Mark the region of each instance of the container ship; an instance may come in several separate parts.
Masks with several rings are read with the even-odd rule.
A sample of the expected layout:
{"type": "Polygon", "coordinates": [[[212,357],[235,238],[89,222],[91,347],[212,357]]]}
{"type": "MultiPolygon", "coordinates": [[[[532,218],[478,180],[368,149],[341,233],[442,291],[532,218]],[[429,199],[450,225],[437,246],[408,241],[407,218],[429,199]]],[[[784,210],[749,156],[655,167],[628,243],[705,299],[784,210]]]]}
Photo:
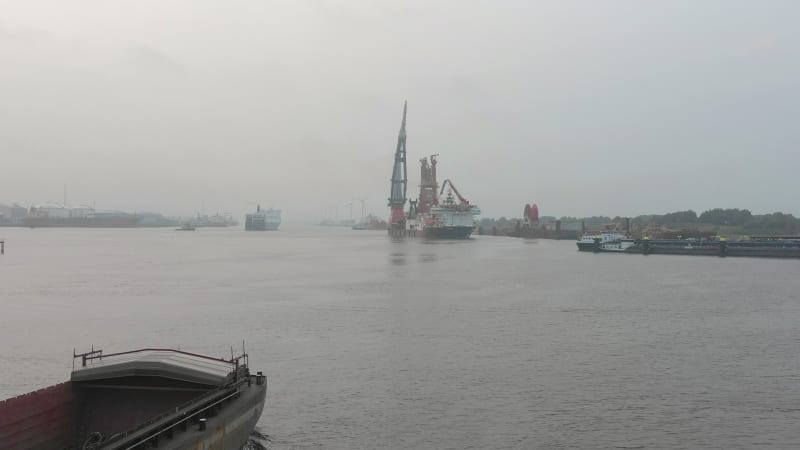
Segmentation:
{"type": "Polygon", "coordinates": [[[40,450],[65,449],[85,449],[104,450],[143,449],[180,450],[200,448],[226,450],[238,450],[246,444],[264,408],[267,386],[266,377],[259,372],[254,375],[249,372],[247,353],[227,360],[171,349],[142,349],[114,354],[103,354],[101,349],[73,356],[80,361],[68,381],[0,402],[0,448],[40,450]]]}
{"type": "Polygon", "coordinates": [[[258,204],[256,212],[252,213],[246,214],[245,219],[245,230],[250,231],[277,231],[281,223],[281,210],[271,208],[267,210],[262,210],[258,204]]]}

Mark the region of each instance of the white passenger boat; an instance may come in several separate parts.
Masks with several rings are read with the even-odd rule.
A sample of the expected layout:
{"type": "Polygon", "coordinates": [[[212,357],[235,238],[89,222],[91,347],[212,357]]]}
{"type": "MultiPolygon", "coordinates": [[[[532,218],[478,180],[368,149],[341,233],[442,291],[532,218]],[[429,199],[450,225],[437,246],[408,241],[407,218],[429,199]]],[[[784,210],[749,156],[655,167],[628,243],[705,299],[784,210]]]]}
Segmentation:
{"type": "Polygon", "coordinates": [[[625,235],[617,233],[602,233],[598,235],[586,235],[577,241],[578,250],[582,251],[603,252],[624,252],[630,247],[634,245],[635,241],[626,237],[625,235]]]}

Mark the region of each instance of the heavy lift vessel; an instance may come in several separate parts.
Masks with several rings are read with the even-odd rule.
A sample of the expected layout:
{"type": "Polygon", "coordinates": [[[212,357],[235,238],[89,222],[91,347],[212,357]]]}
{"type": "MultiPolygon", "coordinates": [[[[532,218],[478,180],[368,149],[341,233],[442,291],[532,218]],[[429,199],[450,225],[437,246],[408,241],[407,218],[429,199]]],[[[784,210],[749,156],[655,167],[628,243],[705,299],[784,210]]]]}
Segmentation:
{"type": "Polygon", "coordinates": [[[468,238],[476,227],[476,216],[480,214],[480,209],[463,197],[449,178],[445,180],[439,191],[436,169],[438,153],[420,160],[421,168],[420,194],[417,200],[410,200],[408,214],[404,210],[406,199],[407,182],[406,163],[406,123],[407,103],[404,103],[403,117],[399,134],[392,175],[389,203],[390,210],[389,233],[392,236],[416,235],[418,231],[422,236],[430,238],[468,238]],[[448,191],[445,197],[445,187],[448,191]]]}

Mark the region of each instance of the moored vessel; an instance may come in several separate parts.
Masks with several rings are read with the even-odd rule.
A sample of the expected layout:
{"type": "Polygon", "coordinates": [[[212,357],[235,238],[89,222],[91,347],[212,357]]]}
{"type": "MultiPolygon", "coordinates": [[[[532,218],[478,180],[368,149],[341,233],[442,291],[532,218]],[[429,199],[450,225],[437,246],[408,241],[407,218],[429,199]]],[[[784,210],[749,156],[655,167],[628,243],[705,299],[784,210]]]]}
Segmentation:
{"type": "Polygon", "coordinates": [[[584,236],[579,239],[577,243],[578,249],[581,251],[604,252],[625,252],[635,244],[635,240],[627,238],[625,235],[617,233],[601,233],[600,235],[592,236],[584,236]]]}
{"type": "Polygon", "coordinates": [[[392,173],[389,202],[390,216],[387,229],[390,236],[398,237],[417,235],[418,230],[423,237],[434,238],[446,238],[462,239],[470,237],[477,226],[477,217],[481,210],[462,196],[450,180],[446,179],[439,190],[436,174],[437,154],[421,159],[421,178],[419,199],[410,201],[407,214],[404,210],[408,180],[406,173],[406,126],[407,104],[404,103],[403,114],[395,155],[392,173]],[[443,197],[446,187],[447,195],[443,197]]]}
{"type": "Polygon", "coordinates": [[[260,373],[250,374],[247,353],[227,360],[171,349],[143,349],[105,355],[100,349],[74,356],[82,364],[73,370],[69,381],[0,402],[0,448],[41,450],[64,449],[80,449],[111,450],[156,448],[171,450],[210,448],[225,450],[239,450],[247,441],[263,410],[267,388],[266,377],[260,373]]]}
{"type": "Polygon", "coordinates": [[[98,211],[91,207],[68,208],[64,206],[52,205],[30,207],[29,212],[23,220],[23,225],[32,228],[59,227],[106,228],[123,228],[138,227],[141,218],[135,215],[117,211],[98,211]]]}
{"type": "Polygon", "coordinates": [[[478,206],[472,204],[461,195],[451,180],[446,179],[439,190],[436,176],[437,162],[437,155],[431,155],[429,161],[427,157],[421,159],[421,177],[420,192],[418,201],[412,204],[412,211],[410,215],[416,220],[424,237],[442,239],[464,239],[470,237],[477,225],[477,217],[480,213],[478,206]]]}
{"type": "Polygon", "coordinates": [[[428,211],[420,215],[423,236],[430,238],[455,239],[464,239],[470,237],[476,227],[476,216],[480,214],[480,210],[477,206],[468,204],[470,203],[459,196],[460,202],[456,202],[452,192],[448,192],[446,196],[428,211]]]}
{"type": "Polygon", "coordinates": [[[650,239],[646,237],[642,239],[630,239],[621,234],[611,233],[604,233],[597,236],[585,236],[576,243],[580,251],[607,252],[618,252],[632,254],[662,254],[704,256],[718,256],[722,257],[731,256],[785,258],[800,258],[800,238],[770,237],[730,241],[723,238],[711,239],[650,239]]]}
{"type": "Polygon", "coordinates": [[[250,231],[274,231],[278,229],[281,223],[281,210],[271,208],[263,211],[258,204],[257,209],[255,213],[246,214],[245,219],[245,230],[250,231]]]}

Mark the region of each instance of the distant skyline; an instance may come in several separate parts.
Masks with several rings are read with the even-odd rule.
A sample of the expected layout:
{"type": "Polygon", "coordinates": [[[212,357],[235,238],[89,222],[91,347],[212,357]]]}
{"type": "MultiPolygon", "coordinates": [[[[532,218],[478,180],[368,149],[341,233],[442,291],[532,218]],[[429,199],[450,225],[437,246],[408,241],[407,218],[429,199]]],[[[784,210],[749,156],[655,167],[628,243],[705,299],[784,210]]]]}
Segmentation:
{"type": "Polygon", "coordinates": [[[690,209],[745,208],[757,214],[780,211],[798,216],[796,169],[800,164],[800,33],[796,25],[800,4],[790,1],[539,2],[232,0],[223,4],[203,0],[71,1],[0,2],[0,99],[0,203],[35,204],[61,200],[66,182],[70,204],[95,204],[100,209],[159,212],[166,215],[229,212],[238,217],[259,204],[283,209],[286,221],[317,221],[338,205],[341,218],[360,214],[360,199],[365,199],[368,213],[386,216],[390,173],[404,99],[408,101],[408,149],[409,197],[416,198],[419,158],[440,153],[439,178],[451,178],[466,197],[481,207],[484,217],[520,217],[525,203],[538,203],[542,216],[640,215],[690,209]]]}

